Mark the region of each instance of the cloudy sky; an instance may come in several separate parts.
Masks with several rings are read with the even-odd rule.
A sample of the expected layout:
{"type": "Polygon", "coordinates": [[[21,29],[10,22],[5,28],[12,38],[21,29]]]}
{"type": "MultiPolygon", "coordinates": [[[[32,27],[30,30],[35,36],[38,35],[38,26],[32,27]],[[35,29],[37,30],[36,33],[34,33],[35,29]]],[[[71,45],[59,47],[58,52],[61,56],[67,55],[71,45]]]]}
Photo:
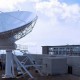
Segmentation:
{"type": "Polygon", "coordinates": [[[4,0],[0,0],[0,11],[4,11],[2,12],[9,11],[22,10],[35,12],[37,14],[38,18],[37,22],[32,32],[22,39],[16,42],[20,44],[25,44],[25,43],[29,45],[35,46],[38,47],[36,46],[51,45],[58,45],[75,44],[80,44],[80,0],[6,0],[8,1],[4,0]]]}

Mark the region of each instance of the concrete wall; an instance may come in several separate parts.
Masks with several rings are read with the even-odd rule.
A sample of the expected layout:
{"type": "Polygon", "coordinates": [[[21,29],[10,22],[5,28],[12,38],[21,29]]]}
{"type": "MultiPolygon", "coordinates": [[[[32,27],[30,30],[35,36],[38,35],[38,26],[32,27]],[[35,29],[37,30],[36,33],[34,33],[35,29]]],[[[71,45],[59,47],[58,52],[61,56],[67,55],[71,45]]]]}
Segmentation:
{"type": "Polygon", "coordinates": [[[67,59],[62,57],[45,57],[43,60],[43,67],[42,72],[47,75],[54,75],[59,74],[63,74],[67,73],[67,68],[68,70],[67,63],[67,59]]]}
{"type": "Polygon", "coordinates": [[[68,56],[67,59],[67,64],[70,66],[80,66],[80,56],[68,56]]]}
{"type": "Polygon", "coordinates": [[[72,74],[75,75],[80,76],[80,56],[68,56],[67,59],[67,65],[72,67],[72,74]]]}
{"type": "Polygon", "coordinates": [[[72,69],[72,74],[75,75],[80,76],[80,66],[73,66],[72,69]]]}

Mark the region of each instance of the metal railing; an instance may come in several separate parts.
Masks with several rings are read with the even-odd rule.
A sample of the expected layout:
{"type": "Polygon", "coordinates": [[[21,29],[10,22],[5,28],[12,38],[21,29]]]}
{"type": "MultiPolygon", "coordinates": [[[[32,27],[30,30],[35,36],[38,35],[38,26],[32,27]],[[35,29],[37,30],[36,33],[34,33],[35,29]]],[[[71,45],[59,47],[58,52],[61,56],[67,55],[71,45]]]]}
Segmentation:
{"type": "Polygon", "coordinates": [[[26,45],[17,44],[17,46],[16,50],[26,50],[27,51],[28,50],[28,46],[26,45]]]}

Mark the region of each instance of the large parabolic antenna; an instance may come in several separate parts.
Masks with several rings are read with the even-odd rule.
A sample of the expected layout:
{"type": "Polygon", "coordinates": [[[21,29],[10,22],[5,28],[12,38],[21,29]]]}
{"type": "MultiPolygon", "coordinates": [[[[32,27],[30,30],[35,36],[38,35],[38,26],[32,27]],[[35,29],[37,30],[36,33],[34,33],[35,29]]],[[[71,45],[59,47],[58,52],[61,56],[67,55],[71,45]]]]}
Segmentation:
{"type": "Polygon", "coordinates": [[[12,53],[11,55],[12,51],[12,50],[16,49],[15,42],[16,41],[22,38],[30,32],[31,32],[36,22],[37,18],[37,17],[34,13],[26,11],[16,11],[12,12],[1,12],[0,15],[0,49],[2,49],[6,50],[6,68],[5,73],[6,77],[13,77],[12,74],[11,70],[12,66],[12,53]]]}
{"type": "Polygon", "coordinates": [[[7,49],[9,46],[9,49],[13,47],[11,47],[16,40],[18,40],[26,35],[30,32],[31,32],[36,22],[37,17],[34,13],[26,11],[17,11],[13,12],[6,12],[2,13],[4,12],[0,13],[0,49],[3,48],[1,49],[5,49],[7,45],[7,49]]]}

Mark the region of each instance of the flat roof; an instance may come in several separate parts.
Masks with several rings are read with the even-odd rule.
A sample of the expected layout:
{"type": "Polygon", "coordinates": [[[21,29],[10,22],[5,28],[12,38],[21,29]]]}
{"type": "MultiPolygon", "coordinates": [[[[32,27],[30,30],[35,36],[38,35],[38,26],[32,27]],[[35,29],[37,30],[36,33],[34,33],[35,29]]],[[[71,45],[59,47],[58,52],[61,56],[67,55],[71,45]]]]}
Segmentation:
{"type": "Polygon", "coordinates": [[[57,45],[55,46],[41,46],[44,47],[80,47],[80,45],[57,45]]]}

